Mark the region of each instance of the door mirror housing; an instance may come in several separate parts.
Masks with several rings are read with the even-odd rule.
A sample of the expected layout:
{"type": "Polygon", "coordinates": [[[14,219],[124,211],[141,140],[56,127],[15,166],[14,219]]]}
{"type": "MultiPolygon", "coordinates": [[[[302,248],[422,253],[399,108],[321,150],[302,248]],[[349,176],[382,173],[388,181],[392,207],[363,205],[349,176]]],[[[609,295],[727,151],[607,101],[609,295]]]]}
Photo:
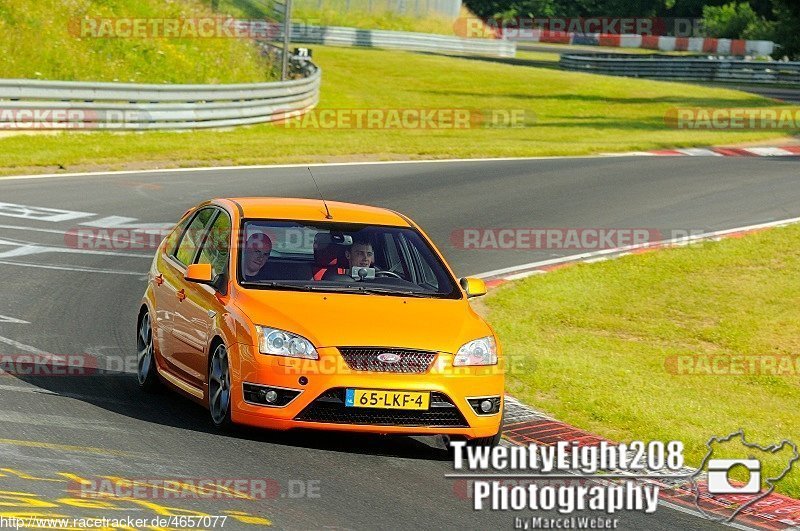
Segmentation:
{"type": "Polygon", "coordinates": [[[213,285],[213,279],[212,277],[213,273],[211,264],[190,264],[184,276],[185,280],[192,282],[209,285],[213,285]]]}
{"type": "Polygon", "coordinates": [[[481,279],[473,277],[465,277],[460,279],[460,285],[467,295],[468,298],[481,296],[486,294],[487,290],[485,282],[481,279]]]}

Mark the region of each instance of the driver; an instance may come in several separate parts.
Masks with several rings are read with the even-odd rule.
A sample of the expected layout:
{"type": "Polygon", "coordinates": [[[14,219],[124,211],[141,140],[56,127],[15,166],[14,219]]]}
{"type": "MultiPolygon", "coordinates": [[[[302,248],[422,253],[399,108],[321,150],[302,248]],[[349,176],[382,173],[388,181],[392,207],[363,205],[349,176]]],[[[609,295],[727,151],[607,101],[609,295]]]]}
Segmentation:
{"type": "Polygon", "coordinates": [[[348,262],[348,272],[354,267],[363,267],[368,268],[373,267],[374,261],[374,252],[371,243],[366,239],[354,239],[353,243],[347,251],[345,251],[345,257],[348,262]]]}
{"type": "Polygon", "coordinates": [[[248,237],[245,247],[243,265],[243,272],[244,280],[249,281],[259,280],[259,277],[268,261],[272,248],[272,241],[266,233],[255,233],[248,237]]]}

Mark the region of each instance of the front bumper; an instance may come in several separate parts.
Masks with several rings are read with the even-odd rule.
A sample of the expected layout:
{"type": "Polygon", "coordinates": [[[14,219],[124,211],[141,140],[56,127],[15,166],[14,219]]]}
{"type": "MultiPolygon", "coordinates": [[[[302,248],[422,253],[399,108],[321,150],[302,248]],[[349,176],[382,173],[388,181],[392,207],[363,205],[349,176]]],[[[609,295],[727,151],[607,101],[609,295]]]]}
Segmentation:
{"type": "Polygon", "coordinates": [[[232,419],[235,423],[281,430],[297,428],[391,434],[433,435],[437,434],[460,435],[470,438],[493,436],[500,430],[502,403],[498,414],[477,414],[468,402],[468,397],[503,396],[504,378],[501,366],[483,367],[452,367],[452,354],[439,353],[428,371],[421,374],[359,371],[352,369],[346,364],[336,348],[318,348],[319,360],[290,359],[259,354],[252,345],[239,344],[238,349],[238,364],[233,363],[232,394],[232,419]],[[351,388],[431,392],[432,406],[426,414],[406,410],[365,410],[361,408],[345,408],[336,404],[346,388],[351,388]],[[302,391],[284,407],[271,407],[250,403],[244,399],[243,386],[244,382],[302,391]]]}

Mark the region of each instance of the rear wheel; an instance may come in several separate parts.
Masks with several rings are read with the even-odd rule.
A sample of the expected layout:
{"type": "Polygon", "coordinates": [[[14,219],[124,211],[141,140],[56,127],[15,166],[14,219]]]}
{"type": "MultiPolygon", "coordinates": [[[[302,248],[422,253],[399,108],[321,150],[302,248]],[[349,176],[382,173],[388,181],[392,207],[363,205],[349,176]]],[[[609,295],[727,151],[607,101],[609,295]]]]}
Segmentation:
{"type": "Polygon", "coordinates": [[[215,427],[222,430],[227,429],[231,426],[231,393],[230,374],[227,350],[223,344],[219,344],[213,351],[209,368],[209,408],[212,421],[215,427]]]}
{"type": "Polygon", "coordinates": [[[137,377],[140,388],[146,391],[153,391],[158,388],[159,384],[158,375],[154,352],[154,345],[152,327],[149,313],[145,312],[139,324],[139,329],[137,337],[137,377]]]}

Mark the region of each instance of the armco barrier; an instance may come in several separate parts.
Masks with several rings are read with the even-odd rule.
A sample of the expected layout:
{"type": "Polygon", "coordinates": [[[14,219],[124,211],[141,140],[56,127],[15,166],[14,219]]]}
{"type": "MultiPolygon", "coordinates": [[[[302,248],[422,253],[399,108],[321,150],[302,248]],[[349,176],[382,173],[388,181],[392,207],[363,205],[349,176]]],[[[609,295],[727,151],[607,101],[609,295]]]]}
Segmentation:
{"type": "Polygon", "coordinates": [[[406,50],[475,55],[486,55],[504,57],[514,57],[516,53],[516,44],[507,40],[467,38],[443,35],[385,30],[371,30],[342,27],[293,24],[291,39],[292,43],[357,46],[406,50]]]}
{"type": "Polygon", "coordinates": [[[775,46],[774,42],[762,40],[722,39],[698,37],[678,37],[649,35],[627,34],[576,33],[533,29],[505,31],[504,38],[521,44],[528,43],[548,43],[650,49],[660,51],[682,51],[740,56],[751,55],[769,56],[773,53],[775,46]]]}
{"type": "Polygon", "coordinates": [[[800,84],[800,62],[752,61],[724,58],[683,57],[677,56],[655,55],[651,56],[616,54],[563,54],[559,62],[560,67],[569,70],[619,76],[677,80],[728,82],[800,84]]]}
{"type": "Polygon", "coordinates": [[[235,126],[279,120],[288,114],[296,115],[313,108],[319,100],[321,70],[316,68],[309,77],[287,81],[246,84],[212,85],[173,85],[51,81],[14,79],[0,79],[0,129],[100,129],[121,130],[188,129],[235,126]]]}

